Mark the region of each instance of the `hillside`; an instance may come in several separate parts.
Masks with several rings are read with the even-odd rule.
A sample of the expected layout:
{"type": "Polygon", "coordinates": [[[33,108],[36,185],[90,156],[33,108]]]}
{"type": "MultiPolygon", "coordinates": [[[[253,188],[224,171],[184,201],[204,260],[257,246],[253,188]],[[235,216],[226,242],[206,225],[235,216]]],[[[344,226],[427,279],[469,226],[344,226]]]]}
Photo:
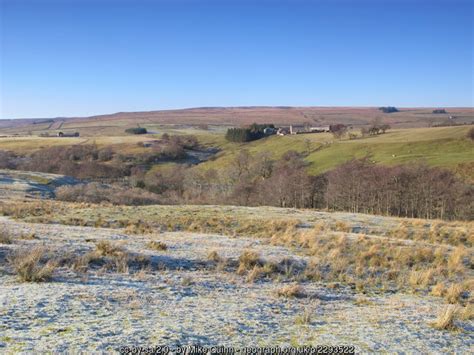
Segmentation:
{"type": "Polygon", "coordinates": [[[355,126],[361,126],[367,124],[377,117],[394,127],[425,127],[445,122],[468,123],[474,123],[474,113],[472,108],[448,108],[446,114],[432,114],[433,108],[399,108],[400,112],[387,114],[383,113],[375,107],[261,107],[214,107],[142,112],[123,112],[112,114],[87,117],[77,117],[28,120],[0,120],[0,134],[38,134],[46,132],[55,133],[59,131],[78,131],[83,135],[94,136],[123,134],[124,128],[140,125],[156,131],[159,125],[175,125],[190,126],[204,124],[215,126],[236,126],[255,123],[274,123],[278,125],[300,124],[307,123],[314,125],[322,125],[338,123],[355,126]],[[450,116],[456,117],[450,121],[450,116]]]}
{"type": "Polygon", "coordinates": [[[218,147],[222,150],[215,159],[202,164],[201,168],[218,168],[230,164],[240,150],[246,149],[252,154],[264,152],[269,152],[275,157],[279,157],[289,150],[295,150],[306,155],[305,159],[310,165],[310,171],[315,174],[324,172],[350,159],[367,157],[376,163],[392,165],[423,161],[430,165],[444,167],[456,170],[460,164],[472,164],[474,160],[474,144],[466,138],[467,132],[471,126],[457,127],[398,129],[392,130],[382,135],[351,140],[347,139],[336,140],[330,133],[293,135],[289,136],[273,136],[249,143],[241,144],[227,142],[219,135],[205,135],[199,136],[204,143],[218,147]]]}
{"type": "Polygon", "coordinates": [[[275,158],[279,158],[287,151],[294,150],[304,154],[311,173],[316,174],[327,171],[350,159],[367,157],[378,164],[392,165],[423,161],[432,166],[444,167],[455,171],[468,180],[474,181],[474,143],[465,137],[471,126],[425,128],[393,129],[382,135],[351,140],[347,138],[338,140],[328,133],[282,136],[273,136],[247,143],[232,143],[225,140],[225,128],[209,130],[186,127],[162,126],[156,134],[119,136],[102,136],[71,138],[45,138],[33,136],[17,137],[0,137],[0,150],[7,150],[22,154],[27,154],[39,149],[53,146],[94,144],[100,147],[110,146],[119,153],[138,154],[147,152],[151,149],[137,145],[160,137],[163,132],[172,135],[192,134],[196,136],[201,145],[219,149],[218,153],[210,160],[199,165],[199,169],[222,168],[230,165],[238,153],[243,149],[248,150],[252,155],[267,151],[275,158]]]}

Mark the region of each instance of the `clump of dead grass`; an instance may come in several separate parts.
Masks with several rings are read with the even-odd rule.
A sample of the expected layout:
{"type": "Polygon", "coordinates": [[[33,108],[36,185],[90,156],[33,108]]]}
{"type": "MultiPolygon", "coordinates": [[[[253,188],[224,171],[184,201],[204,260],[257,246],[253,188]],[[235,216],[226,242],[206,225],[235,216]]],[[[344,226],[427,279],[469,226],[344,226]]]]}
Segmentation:
{"type": "Polygon", "coordinates": [[[239,275],[245,274],[246,272],[250,271],[256,266],[262,266],[263,264],[259,254],[257,252],[250,250],[244,250],[241,254],[238,260],[239,264],[237,271],[239,275]]]}
{"type": "Polygon", "coordinates": [[[452,304],[459,303],[461,299],[461,297],[463,293],[463,288],[461,284],[458,284],[452,283],[446,290],[445,294],[445,298],[447,302],[452,304]]]}
{"type": "Polygon", "coordinates": [[[168,246],[164,243],[160,241],[149,241],[151,242],[147,243],[147,248],[152,250],[161,251],[166,251],[168,248],[168,246]]]}
{"type": "Polygon", "coordinates": [[[15,252],[9,256],[8,261],[20,279],[25,282],[43,282],[51,280],[54,272],[58,265],[57,261],[51,258],[49,251],[42,247],[36,247],[31,250],[29,249],[22,249],[15,252]]]}
{"type": "Polygon", "coordinates": [[[208,260],[216,263],[222,260],[221,256],[220,256],[216,250],[211,250],[213,251],[210,251],[207,257],[208,260]]]}
{"type": "Polygon", "coordinates": [[[454,331],[459,328],[455,325],[455,321],[458,311],[459,313],[459,307],[454,305],[449,305],[441,311],[438,317],[435,321],[429,324],[434,328],[440,330],[445,330],[454,331]]]}
{"type": "Polygon", "coordinates": [[[1,228],[0,231],[0,244],[12,244],[13,240],[11,233],[8,229],[4,228],[1,228]]]}
{"type": "Polygon", "coordinates": [[[276,290],[276,294],[278,297],[295,298],[301,298],[306,297],[306,294],[303,287],[301,285],[295,284],[291,284],[293,285],[286,285],[276,290]]]}

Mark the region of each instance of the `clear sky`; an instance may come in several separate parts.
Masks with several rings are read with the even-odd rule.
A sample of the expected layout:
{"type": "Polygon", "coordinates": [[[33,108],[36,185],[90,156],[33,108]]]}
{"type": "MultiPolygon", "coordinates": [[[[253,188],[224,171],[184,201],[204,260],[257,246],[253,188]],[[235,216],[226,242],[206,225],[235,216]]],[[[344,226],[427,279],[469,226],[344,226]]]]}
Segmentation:
{"type": "Polygon", "coordinates": [[[473,89],[473,1],[466,0],[330,1],[228,1],[74,0],[1,0],[1,118],[79,116],[107,113],[205,106],[275,105],[290,106],[373,106],[390,105],[403,107],[424,106],[474,106],[473,89]]]}

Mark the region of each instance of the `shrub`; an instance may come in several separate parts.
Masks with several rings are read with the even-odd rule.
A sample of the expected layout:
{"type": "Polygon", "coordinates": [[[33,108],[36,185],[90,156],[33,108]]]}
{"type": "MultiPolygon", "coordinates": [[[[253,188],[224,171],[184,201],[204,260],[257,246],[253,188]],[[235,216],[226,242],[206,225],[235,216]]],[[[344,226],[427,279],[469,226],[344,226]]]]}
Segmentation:
{"type": "Polygon", "coordinates": [[[49,258],[48,252],[45,248],[37,247],[31,250],[27,249],[19,250],[9,257],[9,262],[22,281],[29,282],[40,282],[49,281],[52,277],[54,271],[57,267],[57,262],[49,258]]]}

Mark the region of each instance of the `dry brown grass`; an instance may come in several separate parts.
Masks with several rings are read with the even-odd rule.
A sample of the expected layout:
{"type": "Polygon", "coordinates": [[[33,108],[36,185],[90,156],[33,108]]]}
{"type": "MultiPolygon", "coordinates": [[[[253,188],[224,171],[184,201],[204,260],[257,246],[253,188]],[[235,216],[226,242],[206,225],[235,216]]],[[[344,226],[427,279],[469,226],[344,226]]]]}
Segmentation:
{"type": "Polygon", "coordinates": [[[168,247],[165,243],[158,241],[149,241],[151,242],[147,243],[147,248],[152,250],[161,251],[165,251],[169,248],[168,247]]]}
{"type": "MultiPolygon", "coordinates": [[[[250,281],[254,281],[271,276],[292,276],[287,278],[295,280],[302,278],[329,283],[337,282],[355,287],[359,292],[368,292],[372,290],[395,292],[400,291],[415,291],[423,294],[431,292],[436,293],[434,285],[440,284],[449,285],[459,283],[469,278],[471,274],[472,255],[473,223],[469,222],[453,222],[400,219],[400,228],[385,232],[386,236],[403,240],[388,240],[362,235],[357,238],[342,236],[340,230],[349,230],[350,226],[345,222],[337,224],[332,221],[317,220],[313,229],[299,228],[300,221],[293,219],[285,220],[244,216],[213,211],[210,213],[204,209],[190,213],[185,207],[176,207],[179,212],[163,207],[166,211],[143,208],[143,221],[153,230],[187,231],[228,235],[239,235],[266,238],[273,244],[293,248],[311,258],[305,270],[292,271],[289,265],[286,271],[278,268],[276,272],[267,273],[264,269],[265,261],[253,262],[245,256],[237,262],[230,260],[222,260],[216,253],[209,256],[209,260],[216,262],[216,270],[236,270],[250,281]],[[460,246],[455,251],[444,244],[460,246]],[[405,239],[421,241],[407,244],[405,239]]],[[[93,205],[47,202],[43,205],[39,203],[29,203],[24,206],[7,206],[7,212],[19,217],[28,216],[30,221],[45,223],[56,221],[67,224],[93,226],[98,218],[93,205]]],[[[136,216],[136,209],[115,206],[101,210],[102,216],[99,222],[106,223],[113,228],[123,228],[136,223],[129,220],[126,216],[136,216]]],[[[472,290],[465,286],[467,299],[472,290]]]]}
{"type": "Polygon", "coordinates": [[[238,260],[239,264],[237,271],[238,274],[241,275],[247,272],[252,270],[255,266],[262,266],[263,264],[259,254],[251,250],[244,250],[241,254],[238,260]]]}
{"type": "Polygon", "coordinates": [[[297,284],[292,284],[294,285],[287,285],[282,287],[277,290],[276,289],[276,294],[278,297],[295,298],[299,298],[306,297],[306,294],[303,287],[297,284]]]}
{"type": "Polygon", "coordinates": [[[467,254],[467,252],[465,248],[461,246],[455,249],[451,254],[448,260],[448,264],[447,264],[449,272],[458,272],[463,270],[464,268],[464,259],[467,254]]]}
{"type": "Polygon", "coordinates": [[[300,325],[306,325],[311,323],[312,318],[312,314],[313,312],[309,309],[305,309],[300,315],[296,316],[295,320],[295,324],[300,325]]]}
{"type": "Polygon", "coordinates": [[[452,283],[446,290],[445,294],[445,298],[447,302],[452,304],[459,303],[462,295],[463,293],[463,288],[461,284],[456,284],[452,283]]]}
{"type": "Polygon", "coordinates": [[[454,305],[450,305],[443,309],[440,313],[438,317],[435,321],[429,324],[434,328],[440,330],[448,330],[453,331],[458,329],[454,322],[459,311],[459,307],[454,305]]]}
{"type": "Polygon", "coordinates": [[[13,240],[10,231],[4,228],[3,228],[1,229],[0,230],[0,244],[12,244],[13,240]]]}
{"type": "Polygon", "coordinates": [[[131,266],[137,272],[145,270],[149,270],[149,257],[142,255],[133,255],[120,245],[115,244],[104,240],[97,243],[95,249],[78,257],[74,258],[70,264],[74,270],[81,272],[87,272],[91,266],[102,267],[103,271],[113,270],[120,273],[129,273],[131,266]]]}
{"type": "Polygon", "coordinates": [[[125,233],[130,234],[150,234],[154,232],[153,228],[150,224],[140,220],[136,220],[138,221],[133,221],[128,224],[125,229],[125,233]]]}
{"type": "Polygon", "coordinates": [[[474,320],[474,304],[470,303],[460,309],[458,313],[459,315],[459,319],[465,321],[470,321],[474,320]]]}
{"type": "Polygon", "coordinates": [[[432,295],[437,297],[441,297],[445,294],[446,290],[444,283],[440,282],[441,283],[437,283],[432,289],[431,292],[432,295]]]}
{"type": "Polygon", "coordinates": [[[428,270],[419,271],[415,271],[415,270],[410,273],[409,279],[409,283],[413,289],[420,287],[424,289],[432,283],[435,272],[435,270],[433,269],[426,269],[428,270]]]}
{"type": "Polygon", "coordinates": [[[121,246],[117,245],[105,240],[101,240],[103,241],[99,241],[96,245],[96,249],[95,251],[98,256],[113,256],[118,255],[124,253],[124,249],[121,246]]]}
{"type": "Polygon", "coordinates": [[[51,280],[54,272],[58,265],[57,261],[52,259],[48,250],[42,247],[36,247],[31,250],[29,249],[21,249],[12,254],[8,259],[9,262],[21,280],[27,282],[43,282],[51,280]]]}
{"type": "Polygon", "coordinates": [[[218,262],[222,260],[222,259],[216,250],[212,250],[208,255],[208,257],[207,257],[209,261],[218,262]]]}

